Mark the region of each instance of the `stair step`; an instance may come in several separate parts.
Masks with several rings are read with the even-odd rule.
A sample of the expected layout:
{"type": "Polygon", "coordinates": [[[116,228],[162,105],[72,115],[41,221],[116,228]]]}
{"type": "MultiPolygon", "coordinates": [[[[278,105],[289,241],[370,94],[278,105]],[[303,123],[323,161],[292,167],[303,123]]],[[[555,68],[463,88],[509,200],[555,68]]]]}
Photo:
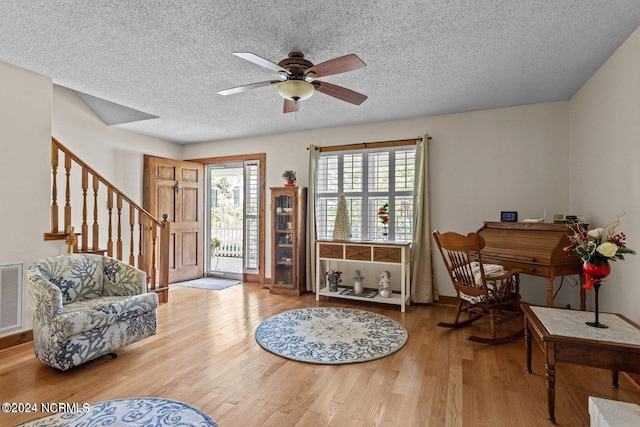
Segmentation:
{"type": "MultiPolygon", "coordinates": [[[[46,232],[44,234],[44,239],[45,241],[58,240],[65,240],[65,238],[70,234],[68,233],[60,232],[56,233],[46,232]]],[[[81,233],[73,233],[77,236],[80,236],[81,233]]]]}

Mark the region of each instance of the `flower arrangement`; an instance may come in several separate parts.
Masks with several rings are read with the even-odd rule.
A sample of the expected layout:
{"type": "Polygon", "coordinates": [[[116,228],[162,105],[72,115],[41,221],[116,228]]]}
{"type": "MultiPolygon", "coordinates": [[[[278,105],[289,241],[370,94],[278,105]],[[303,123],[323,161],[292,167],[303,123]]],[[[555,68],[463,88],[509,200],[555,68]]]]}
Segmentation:
{"type": "Polygon", "coordinates": [[[386,225],[390,220],[389,207],[389,203],[384,203],[379,209],[377,215],[383,225],[386,225]]]}
{"type": "Polygon", "coordinates": [[[330,292],[336,292],[338,289],[338,284],[342,282],[341,276],[342,272],[338,270],[331,269],[325,273],[328,283],[328,287],[330,292]]]}
{"type": "Polygon", "coordinates": [[[365,277],[362,275],[361,270],[357,269],[356,268],[353,279],[356,281],[363,281],[365,277]]]}
{"type": "Polygon", "coordinates": [[[623,260],[625,254],[635,254],[636,252],[626,246],[626,234],[615,231],[620,224],[620,214],[613,223],[605,227],[599,227],[588,230],[582,228],[578,225],[569,225],[573,233],[569,235],[570,243],[564,250],[567,255],[574,255],[580,258],[583,262],[593,264],[603,263],[609,261],[623,260]]]}
{"type": "Polygon", "coordinates": [[[329,283],[333,283],[337,284],[341,282],[341,278],[342,272],[338,270],[331,269],[325,273],[329,283]]]}

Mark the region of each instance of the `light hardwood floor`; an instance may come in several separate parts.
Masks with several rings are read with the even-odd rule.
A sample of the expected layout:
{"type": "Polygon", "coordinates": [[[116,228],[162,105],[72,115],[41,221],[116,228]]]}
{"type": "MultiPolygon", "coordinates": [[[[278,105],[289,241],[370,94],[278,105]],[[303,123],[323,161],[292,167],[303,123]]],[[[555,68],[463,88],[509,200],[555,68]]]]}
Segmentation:
{"type": "MultiPolygon", "coordinates": [[[[126,397],[155,396],[178,400],[191,404],[211,415],[221,427],[252,426],[548,426],[543,354],[536,345],[533,351],[533,374],[525,373],[524,339],[500,346],[488,346],[467,341],[467,336],[488,331],[485,319],[476,326],[455,330],[438,327],[436,322],[453,319],[455,307],[438,305],[412,305],[402,314],[398,307],[325,298],[316,304],[314,295],[307,294],[300,297],[274,295],[255,285],[245,284],[218,291],[171,286],[169,302],[159,308],[159,330],[157,335],[122,349],[115,360],[104,357],[66,372],[51,369],[35,359],[31,342],[0,352],[0,402],[43,402],[88,403],[126,397]],[[287,360],[263,350],[255,341],[254,332],[261,321],[283,310],[311,306],[350,306],[383,314],[402,323],[409,331],[409,340],[402,349],[389,357],[366,363],[333,366],[309,364],[287,360]]],[[[589,426],[588,395],[640,404],[640,390],[625,375],[621,375],[619,389],[611,388],[609,371],[560,364],[556,371],[556,415],[559,426],[589,426]]],[[[0,425],[9,426],[43,414],[0,414],[0,425]]],[[[515,319],[507,329],[521,327],[521,322],[515,319]]]]}

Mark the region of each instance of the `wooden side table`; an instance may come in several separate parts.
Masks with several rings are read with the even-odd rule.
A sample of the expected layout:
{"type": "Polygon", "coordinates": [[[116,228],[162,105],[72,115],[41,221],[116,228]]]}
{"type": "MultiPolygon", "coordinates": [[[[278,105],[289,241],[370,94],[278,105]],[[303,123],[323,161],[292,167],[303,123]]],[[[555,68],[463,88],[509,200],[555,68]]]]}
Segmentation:
{"type": "Polygon", "coordinates": [[[521,305],[524,316],[524,325],[527,372],[531,374],[531,336],[535,338],[545,354],[546,381],[548,402],[548,419],[555,424],[555,363],[568,363],[612,370],[612,387],[618,387],[618,371],[640,373],[640,327],[620,314],[600,313],[600,320],[609,326],[608,330],[587,326],[586,322],[593,321],[595,314],[591,312],[555,308],[521,305]]]}

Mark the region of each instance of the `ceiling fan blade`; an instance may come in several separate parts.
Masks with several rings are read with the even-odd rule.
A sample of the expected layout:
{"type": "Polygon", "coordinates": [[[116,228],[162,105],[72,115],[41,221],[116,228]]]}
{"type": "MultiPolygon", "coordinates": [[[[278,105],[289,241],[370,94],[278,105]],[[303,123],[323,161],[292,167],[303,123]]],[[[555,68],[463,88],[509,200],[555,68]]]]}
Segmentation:
{"type": "Polygon", "coordinates": [[[286,113],[297,112],[299,107],[298,103],[288,99],[285,99],[284,102],[283,109],[283,113],[286,113]]]}
{"type": "Polygon", "coordinates": [[[241,58],[254,63],[261,66],[277,72],[281,71],[290,74],[286,69],[275,63],[252,53],[246,52],[235,52],[232,54],[241,58]]]}
{"type": "Polygon", "coordinates": [[[319,77],[323,77],[355,70],[361,68],[366,67],[366,65],[356,54],[349,54],[347,55],[329,60],[316,65],[308,69],[306,73],[313,72],[319,77]]]}
{"type": "Polygon", "coordinates": [[[279,83],[282,82],[279,80],[272,80],[270,81],[266,81],[249,84],[219,91],[217,93],[221,95],[227,95],[239,93],[261,87],[279,83]]]}
{"type": "Polygon", "coordinates": [[[317,91],[336,98],[353,104],[358,105],[362,104],[368,97],[365,95],[351,90],[344,87],[316,80],[313,83],[313,84],[317,91]]]}

